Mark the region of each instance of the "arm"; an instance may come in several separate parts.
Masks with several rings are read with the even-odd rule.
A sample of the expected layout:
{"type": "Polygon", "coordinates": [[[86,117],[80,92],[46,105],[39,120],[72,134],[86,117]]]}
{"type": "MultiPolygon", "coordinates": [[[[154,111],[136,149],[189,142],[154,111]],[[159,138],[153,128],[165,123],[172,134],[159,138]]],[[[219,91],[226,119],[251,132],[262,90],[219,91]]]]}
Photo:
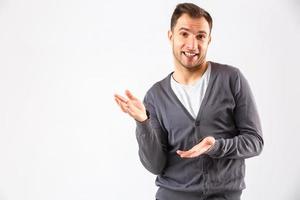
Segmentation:
{"type": "Polygon", "coordinates": [[[161,174],[165,166],[167,158],[166,154],[167,144],[166,134],[163,130],[157,118],[156,114],[152,95],[148,92],[144,98],[144,102],[147,112],[148,119],[142,122],[136,121],[136,136],[139,148],[139,154],[140,160],[144,167],[152,173],[155,174],[161,174]]]}
{"type": "Polygon", "coordinates": [[[191,158],[199,156],[202,154],[206,154],[214,158],[222,158],[239,159],[243,159],[259,155],[262,151],[264,142],[263,141],[261,127],[259,118],[255,103],[249,85],[243,75],[237,70],[237,77],[233,86],[234,92],[233,90],[236,106],[234,112],[234,119],[236,128],[238,132],[238,135],[232,138],[226,139],[222,138],[216,139],[210,136],[203,139],[200,143],[196,145],[188,151],[182,151],[178,150],[177,152],[181,157],[186,158],[191,158]]]}
{"type": "Polygon", "coordinates": [[[209,150],[209,151],[205,153],[214,158],[222,158],[224,157],[234,159],[247,158],[259,155],[263,148],[264,143],[262,135],[261,125],[255,103],[251,90],[247,81],[239,70],[237,76],[237,78],[234,87],[234,95],[236,103],[236,107],[234,111],[234,117],[236,128],[238,131],[238,135],[232,138],[228,139],[216,139],[214,144],[209,150]]]}

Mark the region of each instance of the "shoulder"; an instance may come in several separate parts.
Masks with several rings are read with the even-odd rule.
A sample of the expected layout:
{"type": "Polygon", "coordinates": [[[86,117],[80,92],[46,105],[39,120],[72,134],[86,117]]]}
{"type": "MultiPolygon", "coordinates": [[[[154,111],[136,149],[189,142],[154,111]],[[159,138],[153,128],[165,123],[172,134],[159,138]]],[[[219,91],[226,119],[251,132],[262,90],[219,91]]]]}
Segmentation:
{"type": "Polygon", "coordinates": [[[153,84],[148,91],[149,92],[154,93],[159,92],[163,90],[165,90],[169,87],[170,83],[170,79],[171,75],[173,72],[171,74],[170,72],[167,76],[153,84]]]}
{"type": "Polygon", "coordinates": [[[241,72],[240,71],[237,67],[231,66],[233,65],[223,64],[219,63],[210,61],[212,69],[214,70],[217,75],[228,76],[232,78],[237,78],[241,72]]]}
{"type": "Polygon", "coordinates": [[[212,71],[214,72],[214,77],[217,79],[216,82],[219,85],[223,88],[225,88],[228,86],[235,95],[241,89],[242,85],[247,85],[247,81],[240,70],[240,69],[231,65],[226,64],[222,64],[214,62],[211,62],[212,71]]]}
{"type": "Polygon", "coordinates": [[[145,98],[154,100],[156,98],[162,96],[162,93],[164,93],[168,90],[170,79],[172,73],[169,73],[167,76],[160,80],[154,83],[147,91],[145,95],[145,98]]]}

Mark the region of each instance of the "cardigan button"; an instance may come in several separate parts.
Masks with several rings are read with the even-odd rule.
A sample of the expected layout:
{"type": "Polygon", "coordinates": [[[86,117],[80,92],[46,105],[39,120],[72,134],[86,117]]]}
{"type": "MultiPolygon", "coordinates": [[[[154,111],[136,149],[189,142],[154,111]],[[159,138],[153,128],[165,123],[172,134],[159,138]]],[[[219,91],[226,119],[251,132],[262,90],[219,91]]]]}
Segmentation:
{"type": "Polygon", "coordinates": [[[197,126],[201,125],[200,124],[200,121],[196,121],[195,124],[197,126]]]}

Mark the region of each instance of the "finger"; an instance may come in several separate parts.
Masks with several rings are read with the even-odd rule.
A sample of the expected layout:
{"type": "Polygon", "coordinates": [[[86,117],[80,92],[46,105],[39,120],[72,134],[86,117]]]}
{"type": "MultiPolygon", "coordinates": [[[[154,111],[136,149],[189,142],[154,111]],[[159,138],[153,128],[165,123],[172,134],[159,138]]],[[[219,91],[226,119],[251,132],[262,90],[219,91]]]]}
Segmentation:
{"type": "Polygon", "coordinates": [[[181,155],[182,158],[194,158],[199,156],[204,153],[201,151],[194,151],[190,153],[185,155],[181,155]]]}
{"type": "Polygon", "coordinates": [[[191,150],[185,151],[179,151],[181,150],[177,151],[177,152],[182,158],[187,157],[188,157],[196,151],[191,150]]]}
{"type": "Polygon", "coordinates": [[[198,144],[199,145],[195,145],[194,147],[187,151],[182,151],[178,150],[177,153],[182,157],[187,158],[191,158],[199,156],[204,153],[207,149],[207,147],[203,147],[198,144]]]}
{"type": "Polygon", "coordinates": [[[114,97],[115,102],[118,104],[119,104],[117,99],[118,98],[114,97]]]}
{"type": "Polygon", "coordinates": [[[125,103],[129,102],[128,101],[128,100],[120,95],[116,94],[114,96],[119,100],[125,103]]]}
{"type": "Polygon", "coordinates": [[[192,158],[197,156],[191,156],[194,154],[189,154],[187,155],[182,155],[179,157],[184,158],[192,158]]]}
{"type": "Polygon", "coordinates": [[[120,105],[121,108],[123,112],[127,113],[129,107],[126,103],[119,101],[120,105]]]}
{"type": "Polygon", "coordinates": [[[193,158],[197,157],[201,155],[201,153],[197,152],[195,152],[191,154],[184,157],[185,158],[193,158]]]}
{"type": "Polygon", "coordinates": [[[134,96],[133,95],[129,90],[125,90],[125,93],[129,99],[134,100],[138,99],[134,96]]]}
{"type": "Polygon", "coordinates": [[[127,103],[129,101],[127,99],[119,95],[116,95],[115,98],[116,98],[120,101],[124,103],[127,103]]]}
{"type": "Polygon", "coordinates": [[[191,150],[185,151],[179,150],[175,151],[178,153],[176,154],[182,155],[186,155],[192,152],[191,150]]]}
{"type": "Polygon", "coordinates": [[[180,155],[185,151],[177,150],[176,153],[180,155]]]}
{"type": "Polygon", "coordinates": [[[119,107],[120,107],[123,112],[125,111],[123,106],[121,104],[119,100],[115,98],[115,100],[117,103],[119,107]]]}
{"type": "Polygon", "coordinates": [[[205,152],[206,152],[206,149],[202,148],[204,149],[198,150],[200,151],[196,151],[188,156],[190,157],[191,158],[197,157],[201,155],[205,152]]]}
{"type": "Polygon", "coordinates": [[[121,101],[117,98],[116,97],[114,98],[117,104],[121,107],[122,105],[121,106],[121,101]]]}
{"type": "Polygon", "coordinates": [[[114,99],[119,106],[120,106],[120,104],[119,100],[115,97],[114,99]]]}

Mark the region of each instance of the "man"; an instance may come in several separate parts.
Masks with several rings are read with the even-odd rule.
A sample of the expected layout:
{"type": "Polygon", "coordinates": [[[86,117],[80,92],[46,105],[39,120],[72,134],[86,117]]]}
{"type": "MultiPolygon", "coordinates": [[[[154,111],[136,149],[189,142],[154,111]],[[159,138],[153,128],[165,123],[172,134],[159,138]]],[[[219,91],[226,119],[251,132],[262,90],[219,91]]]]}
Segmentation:
{"type": "Polygon", "coordinates": [[[173,52],[175,70],[166,77],[153,85],[147,92],[144,99],[144,104],[129,91],[125,91],[127,98],[115,94],[115,100],[123,111],[135,119],[137,124],[136,135],[139,147],[139,156],[144,167],[157,176],[156,184],[159,188],[156,194],[156,199],[163,200],[215,200],[219,199],[236,200],[240,199],[242,191],[245,187],[244,179],[245,173],[245,159],[251,157],[259,155],[263,147],[263,140],[259,118],[253,98],[247,81],[237,68],[209,61],[206,61],[206,53],[211,40],[212,18],[205,10],[191,3],[178,4],[174,11],[171,20],[171,28],[168,35],[173,52]]]}

